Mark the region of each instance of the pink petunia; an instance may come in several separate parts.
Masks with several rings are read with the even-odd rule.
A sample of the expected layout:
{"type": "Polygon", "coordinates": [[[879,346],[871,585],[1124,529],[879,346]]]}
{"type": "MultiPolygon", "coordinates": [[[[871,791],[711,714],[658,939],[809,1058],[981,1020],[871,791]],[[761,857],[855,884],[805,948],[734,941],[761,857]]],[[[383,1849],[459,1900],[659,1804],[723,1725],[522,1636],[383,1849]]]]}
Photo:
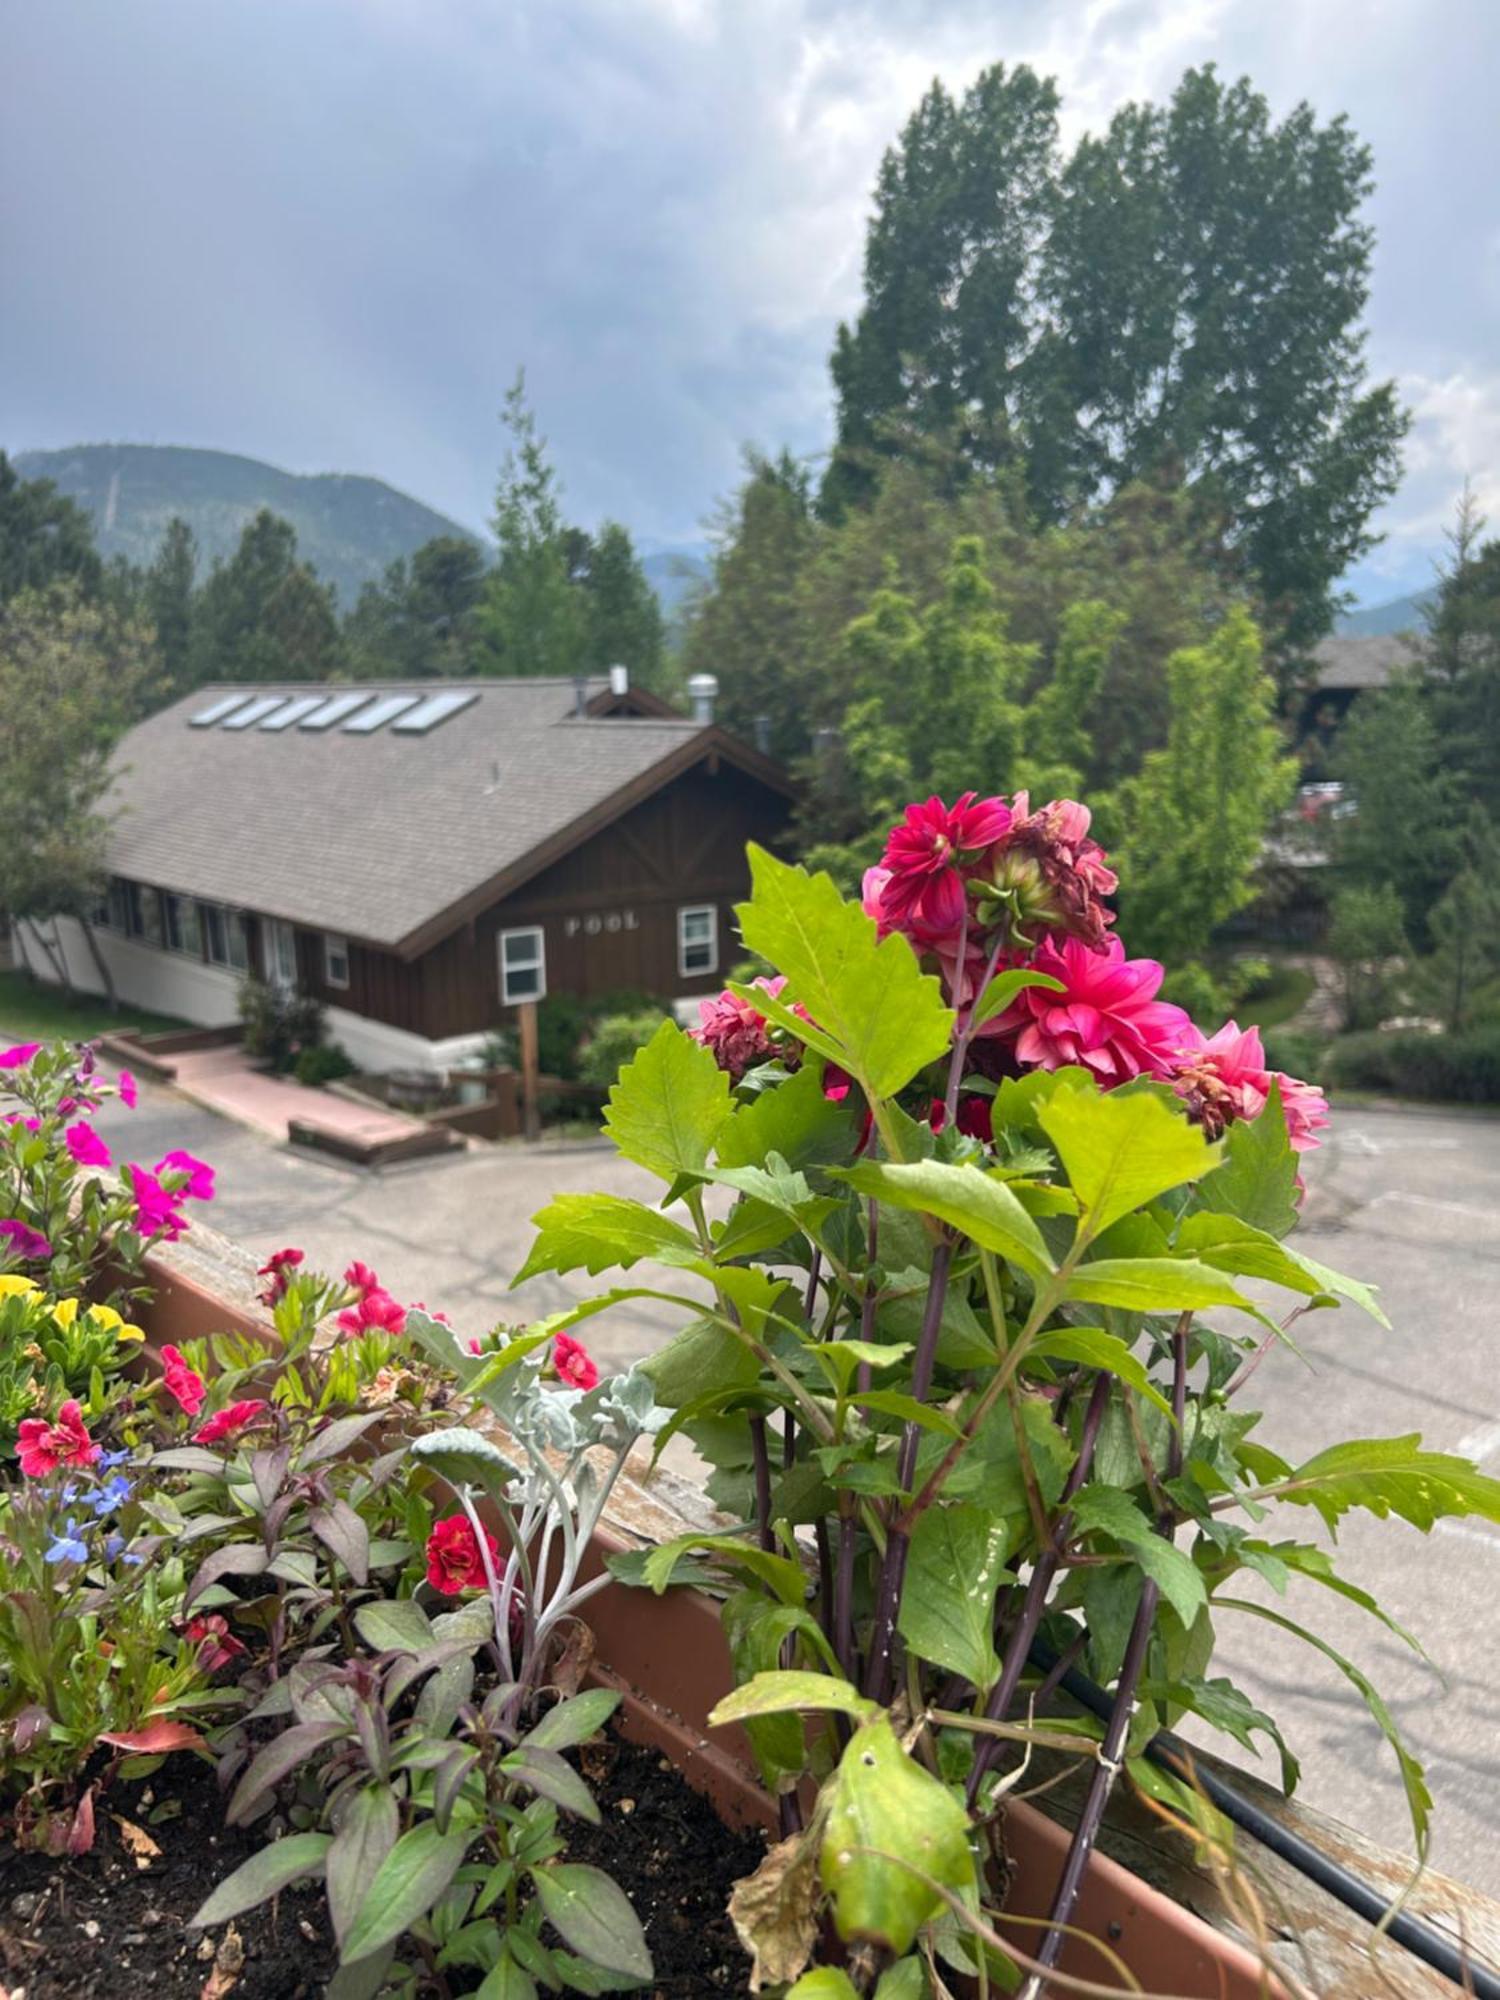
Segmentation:
{"type": "Polygon", "coordinates": [[[176,1192],[176,1199],[187,1198],[205,1202],[214,1199],[214,1170],[182,1149],[174,1149],[166,1154],[156,1165],[154,1171],[158,1178],[166,1174],[186,1176],[184,1183],[176,1192]]]}
{"type": "Polygon", "coordinates": [[[164,1386],[188,1416],[196,1415],[201,1408],[206,1392],[202,1377],[190,1367],[178,1348],[170,1344],[163,1346],[161,1352],[164,1386]]]}
{"type": "Polygon", "coordinates": [[[211,1444],[234,1438],[246,1430],[271,1421],[270,1407],[264,1399],[247,1399],[230,1405],[211,1416],[192,1433],[193,1441],[202,1444],[211,1444]]]}
{"type": "Polygon", "coordinates": [[[143,1236],[149,1238],[160,1236],[169,1241],[176,1241],[189,1225],[177,1204],[181,1197],[164,1188],[157,1176],[136,1163],[129,1163],[126,1169],[136,1204],[136,1226],[143,1236]]]}
{"type": "Polygon", "coordinates": [[[18,1450],[23,1474],[32,1478],[46,1477],[64,1464],[83,1466],[95,1463],[102,1456],[102,1447],[91,1439],[83,1421],[78,1400],[70,1399],[62,1404],[55,1425],[41,1419],[24,1419],[18,1427],[18,1450]]]}
{"type": "Polygon", "coordinates": [[[1032,958],[1034,968],[1059,980],[1063,991],[1028,987],[987,1031],[1014,1036],[1015,1054],[1022,1067],[1052,1069],[1076,1063],[1090,1069],[1106,1089],[1142,1074],[1159,1078],[1170,1074],[1178,1054],[1195,1032],[1184,1010],[1156,998],[1164,976],[1163,966],[1150,959],[1127,960],[1119,939],[1110,934],[1098,952],[1076,937],[1046,941],[1032,958]]]}
{"type": "Polygon", "coordinates": [[[0,1070],[20,1068],[28,1065],[41,1048],[41,1042],[33,1042],[14,1045],[0,1052],[0,1070]]]}
{"type": "Polygon", "coordinates": [[[129,1108],[135,1108],[138,1100],[138,1086],[132,1073],[127,1069],[120,1072],[118,1083],[118,1091],[121,1101],[129,1108]]]}
{"type": "Polygon", "coordinates": [[[112,1164],[112,1157],[107,1146],[94,1129],[83,1119],[67,1128],[64,1134],[65,1145],[74,1161],[81,1166],[109,1169],[112,1164]]]}
{"type": "Polygon", "coordinates": [[[8,1255],[21,1262],[41,1261],[52,1257],[52,1247],[45,1235],[20,1219],[0,1219],[0,1255],[8,1255]]]}

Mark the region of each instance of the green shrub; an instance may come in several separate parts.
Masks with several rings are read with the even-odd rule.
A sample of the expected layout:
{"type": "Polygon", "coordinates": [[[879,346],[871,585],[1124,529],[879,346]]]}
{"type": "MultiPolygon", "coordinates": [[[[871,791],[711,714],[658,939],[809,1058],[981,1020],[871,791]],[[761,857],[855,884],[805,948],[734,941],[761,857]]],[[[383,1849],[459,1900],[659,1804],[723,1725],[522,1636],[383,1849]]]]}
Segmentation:
{"type": "Polygon", "coordinates": [[[1199,962],[1191,961],[1170,972],[1163,984],[1160,997],[1186,1010],[1196,1023],[1208,1033],[1213,1033],[1232,1011],[1231,995],[1209,969],[1199,962]]]}
{"type": "Polygon", "coordinates": [[[1342,1037],[1331,1046],[1325,1065],[1325,1079],[1331,1084],[1391,1091],[1402,1095],[1453,1102],[1500,1103],[1500,1023],[1493,1022],[1455,1034],[1363,1033],[1342,1037]]]}
{"type": "Polygon", "coordinates": [[[599,1020],[581,1054],[579,1064],[580,1080],[606,1089],[613,1085],[620,1070],[657,1031],[667,1014],[658,1006],[627,1013],[612,1014],[599,1020]]]}
{"type": "Polygon", "coordinates": [[[297,1081],[304,1086],[314,1087],[355,1073],[357,1066],[341,1044],[333,1043],[316,1045],[302,1049],[295,1061],[294,1072],[297,1081]]]}
{"type": "Polygon", "coordinates": [[[264,1062],[278,1072],[292,1071],[302,1054],[318,1046],[324,1033],[323,1007],[315,998],[299,993],[288,993],[249,976],[241,981],[236,1002],[243,1029],[243,1047],[253,1059],[264,1062]]]}
{"type": "Polygon", "coordinates": [[[642,1013],[659,1008],[660,1003],[651,995],[639,991],[624,989],[586,998],[564,993],[548,995],[538,1006],[538,1035],[539,1067],[542,1074],[570,1081],[584,1080],[581,1065],[582,1049],[599,1023],[608,1017],[642,1013]]]}
{"type": "Polygon", "coordinates": [[[1279,1028],[1261,1032],[1269,1068],[1312,1082],[1324,1082],[1328,1055],[1328,1038],[1305,1030],[1279,1028]]]}

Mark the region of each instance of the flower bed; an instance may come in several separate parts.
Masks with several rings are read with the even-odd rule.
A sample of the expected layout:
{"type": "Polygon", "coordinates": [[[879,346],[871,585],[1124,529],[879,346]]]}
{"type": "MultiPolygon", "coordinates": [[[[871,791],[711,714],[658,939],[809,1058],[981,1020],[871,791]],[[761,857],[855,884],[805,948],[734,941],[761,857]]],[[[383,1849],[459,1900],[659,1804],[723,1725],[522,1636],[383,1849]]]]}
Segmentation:
{"type": "MultiPolygon", "coordinates": [[[[178,1243],[213,1174],[180,1152],[114,1179],[90,1118],[105,1089],[88,1054],[23,1046],[0,1056],[15,1105],[0,1134],[0,1425],[13,1462],[0,1495],[0,1807],[13,1846],[78,1868],[154,1797],[211,1761],[237,1850],[193,1918],[217,1943],[296,1882],[322,1884],[295,1907],[342,1961],[335,1993],[607,1993],[661,1985],[642,1915],[597,1862],[623,1852],[623,1802],[586,1859],[568,1829],[600,1823],[587,1778],[624,1694],[628,1728],[670,1745],[740,1818],[771,1811],[779,1840],[727,1899],[753,1989],[808,2000],[926,2000],[975,1991],[1129,1990],[1120,1952],[1159,1990],[1165,1958],[1084,1891],[1109,1794],[1128,1783],[1246,1894],[1225,1830],[1189,1783],[1150,1762],[1152,1732],[1192,1713],[1241,1743],[1277,1728],[1210,1668],[1216,1617],[1291,1618],[1234,1595],[1246,1572],[1373,1606],[1314,1543],[1280,1531],[1281,1510],[1500,1518],[1500,1485],[1409,1438],[1337,1444],[1295,1467],[1257,1440],[1242,1398],[1260,1357],[1301,1313],[1374,1298],[1293,1249],[1298,1159],[1327,1121],[1320,1094],[1267,1069],[1254,1032],[1204,1032],[1158,997],[1162,968],[1128,958],[1112,933],[1113,878],[1078,805],[965,799],[912,808],[854,907],[828,882],[755,851],[744,939],[775,971],[708,1004],[696,1037],[667,1022],[619,1077],[605,1121],[620,1150],[659,1182],[660,1204],[570,1193],[545,1205],[524,1272],[624,1274],[567,1313],[461,1345],[439,1313],[395,1301],[364,1264],[326,1280],[288,1248],[261,1271],[261,1312],[211,1334],[163,1324],[149,1353],[136,1336],[149,1250],[178,1243]],[[649,1548],[609,1550],[599,1531],[629,1451],[682,1431],[714,1467],[709,1492],[726,1514],[649,1548]],[[646,1292],[681,1309],[684,1329],[641,1368],[600,1382],[578,1329],[646,1292]],[[724,1678],[665,1716],[634,1662],[701,1656],[705,1588],[721,1603],[724,1678]],[[1066,1753],[1088,1776],[1072,1838],[1049,1835],[1013,1801],[1042,1751],[1066,1753]],[[1102,1718],[1057,1705],[1054,1659],[1112,1690],[1102,1718]]],[[[1306,1634],[1363,1695],[1397,1755],[1420,1846],[1431,1807],[1420,1772],[1363,1672],[1306,1634]]],[[[1255,1961],[1220,1955],[1186,1991],[1257,1991],[1255,1961]]]]}

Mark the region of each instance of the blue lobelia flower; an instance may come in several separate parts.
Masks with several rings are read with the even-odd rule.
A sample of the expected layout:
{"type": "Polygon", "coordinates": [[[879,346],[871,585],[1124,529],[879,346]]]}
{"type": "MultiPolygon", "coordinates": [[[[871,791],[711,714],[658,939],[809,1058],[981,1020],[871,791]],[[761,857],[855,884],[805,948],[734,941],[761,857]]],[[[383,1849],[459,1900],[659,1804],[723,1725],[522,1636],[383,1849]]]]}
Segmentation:
{"type": "Polygon", "coordinates": [[[100,1470],[111,1470],[115,1467],[127,1461],[131,1456],[130,1448],[123,1448],[115,1451],[109,1451],[102,1453],[97,1463],[100,1470]]]}
{"type": "Polygon", "coordinates": [[[117,1474],[96,1491],[90,1498],[89,1504],[97,1517],[101,1518],[123,1505],[132,1492],[132,1483],[122,1475],[117,1474]]]}
{"type": "Polygon", "coordinates": [[[86,1544],[78,1536],[72,1516],[68,1516],[50,1548],[45,1553],[44,1560],[51,1564],[69,1561],[82,1563],[87,1559],[88,1552],[86,1544]]]}

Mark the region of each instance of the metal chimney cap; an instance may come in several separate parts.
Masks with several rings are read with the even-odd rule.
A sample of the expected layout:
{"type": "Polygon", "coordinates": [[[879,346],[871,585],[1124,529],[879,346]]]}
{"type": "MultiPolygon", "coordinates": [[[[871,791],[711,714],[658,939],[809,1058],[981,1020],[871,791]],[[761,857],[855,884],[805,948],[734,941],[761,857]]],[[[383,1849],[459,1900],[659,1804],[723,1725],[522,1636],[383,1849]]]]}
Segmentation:
{"type": "Polygon", "coordinates": [[[700,673],[690,677],[687,683],[687,691],[691,696],[712,699],[719,691],[719,682],[717,677],[710,673],[700,673]]]}
{"type": "Polygon", "coordinates": [[[623,664],[612,664],[609,668],[609,681],[611,696],[622,697],[629,692],[629,667],[623,664]]]}

